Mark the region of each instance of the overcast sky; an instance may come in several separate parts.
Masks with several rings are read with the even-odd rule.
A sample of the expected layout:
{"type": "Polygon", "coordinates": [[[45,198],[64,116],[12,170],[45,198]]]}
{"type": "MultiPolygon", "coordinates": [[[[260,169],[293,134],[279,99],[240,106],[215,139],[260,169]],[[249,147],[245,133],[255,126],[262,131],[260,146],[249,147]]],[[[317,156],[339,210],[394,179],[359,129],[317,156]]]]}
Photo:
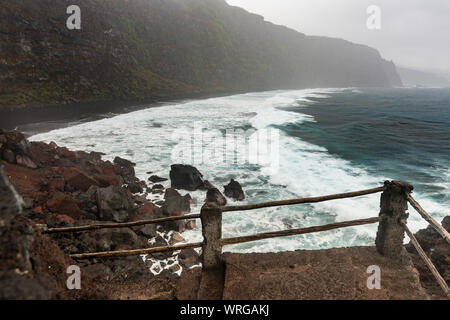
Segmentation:
{"type": "Polygon", "coordinates": [[[396,64],[420,69],[450,72],[450,0],[227,0],[228,4],[242,7],[249,11],[262,15],[267,20],[277,24],[285,25],[308,35],[320,35],[341,38],[357,43],[366,44],[379,50],[383,57],[389,60],[393,60],[396,64]],[[366,25],[368,17],[366,10],[371,5],[378,5],[381,10],[381,30],[369,30],[366,25]]]}

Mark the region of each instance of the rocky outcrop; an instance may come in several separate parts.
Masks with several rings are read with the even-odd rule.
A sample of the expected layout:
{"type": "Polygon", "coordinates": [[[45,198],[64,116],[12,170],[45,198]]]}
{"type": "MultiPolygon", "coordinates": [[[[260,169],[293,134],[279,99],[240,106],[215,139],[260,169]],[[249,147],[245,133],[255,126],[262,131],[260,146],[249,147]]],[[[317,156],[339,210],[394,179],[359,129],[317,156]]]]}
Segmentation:
{"type": "MultiPolygon", "coordinates": [[[[155,277],[148,269],[147,263],[138,257],[132,257],[107,261],[72,261],[67,254],[89,252],[134,249],[167,245],[181,241],[174,232],[170,237],[169,231],[181,230],[194,226],[192,221],[184,221],[174,225],[147,225],[128,228],[98,230],[76,234],[62,233],[41,235],[42,228],[48,228],[119,222],[132,221],[185,214],[190,212],[190,195],[181,196],[175,189],[167,190],[163,209],[146,199],[146,194],[136,195],[130,190],[131,182],[141,187],[146,184],[134,176],[134,164],[126,159],[116,158],[113,163],[101,159],[102,154],[93,152],[72,151],[52,143],[28,142],[20,132],[1,132],[2,144],[15,155],[27,156],[37,167],[31,168],[19,160],[11,163],[2,158],[5,174],[0,168],[0,240],[2,244],[0,251],[0,298],[34,299],[101,297],[101,291],[96,290],[90,279],[94,278],[99,281],[144,281],[155,277]],[[65,285],[67,267],[74,264],[82,266],[84,290],[69,293],[65,285]]],[[[172,273],[180,270],[181,263],[162,270],[160,277],[177,277],[172,273]]],[[[198,261],[193,255],[188,254],[184,263],[189,266],[198,261]]],[[[156,259],[169,259],[170,254],[151,255],[156,259]]],[[[163,191],[164,187],[160,185],[154,189],[163,191]]]]}
{"type": "MultiPolygon", "coordinates": [[[[183,196],[175,189],[170,188],[166,190],[164,197],[165,201],[162,207],[162,211],[164,216],[179,216],[189,214],[191,210],[190,205],[192,200],[191,195],[187,194],[183,196]]],[[[175,222],[165,223],[164,225],[166,228],[175,230],[179,232],[183,232],[187,229],[192,229],[195,225],[193,221],[180,220],[175,222]]]]}
{"type": "Polygon", "coordinates": [[[233,179],[232,178],[230,182],[228,185],[224,186],[225,194],[227,197],[232,198],[236,200],[241,201],[245,199],[245,195],[243,191],[242,187],[239,182],[238,182],[233,179]]]}
{"type": "Polygon", "coordinates": [[[85,276],[84,283],[87,288],[74,292],[69,292],[65,286],[65,273],[67,266],[74,264],[56,245],[45,238],[33,228],[35,224],[27,218],[23,208],[24,202],[4,174],[0,164],[0,240],[1,244],[0,249],[0,299],[94,299],[105,298],[100,291],[96,291],[96,286],[92,283],[90,278],[85,276]]]}
{"type": "MultiPolygon", "coordinates": [[[[120,175],[126,185],[126,187],[132,194],[138,193],[142,193],[147,186],[145,182],[140,180],[136,178],[134,168],[136,164],[128,160],[119,157],[115,157],[114,164],[120,167],[120,175]]],[[[115,170],[113,167],[109,170],[115,170]]]]}
{"type": "Polygon", "coordinates": [[[163,178],[156,175],[151,175],[153,176],[150,176],[148,180],[153,183],[162,182],[169,180],[167,178],[163,178]]]}
{"type": "Polygon", "coordinates": [[[133,211],[133,207],[130,199],[128,195],[121,190],[120,187],[114,186],[110,186],[107,188],[98,188],[96,192],[98,208],[98,215],[101,221],[102,220],[120,222],[124,222],[128,220],[130,215],[133,211]]]}
{"type": "Polygon", "coordinates": [[[175,164],[171,166],[170,177],[171,183],[171,187],[175,189],[182,189],[190,191],[194,191],[200,189],[205,189],[204,181],[203,180],[203,175],[195,167],[188,165],[179,164],[175,164]]]}
{"type": "Polygon", "coordinates": [[[11,164],[17,164],[25,166],[34,169],[38,167],[30,158],[30,147],[29,143],[21,132],[15,131],[4,131],[0,129],[0,158],[11,164]]]}
{"type": "Polygon", "coordinates": [[[212,188],[207,191],[206,200],[206,202],[211,202],[216,204],[220,206],[225,206],[227,202],[226,198],[224,197],[220,191],[216,188],[212,188]]]}
{"type": "MultiPolygon", "coordinates": [[[[448,285],[450,285],[450,279],[446,276],[450,268],[450,263],[449,259],[450,255],[450,246],[434,228],[429,225],[426,229],[419,230],[415,235],[420,245],[427,255],[431,260],[440,274],[446,279],[448,285]]],[[[430,271],[418,254],[411,242],[404,246],[412,258],[415,267],[418,269],[420,275],[420,279],[424,287],[430,295],[436,298],[444,298],[443,293],[430,271]]],[[[442,221],[441,225],[448,231],[450,232],[450,216],[446,216],[442,221]]]]}

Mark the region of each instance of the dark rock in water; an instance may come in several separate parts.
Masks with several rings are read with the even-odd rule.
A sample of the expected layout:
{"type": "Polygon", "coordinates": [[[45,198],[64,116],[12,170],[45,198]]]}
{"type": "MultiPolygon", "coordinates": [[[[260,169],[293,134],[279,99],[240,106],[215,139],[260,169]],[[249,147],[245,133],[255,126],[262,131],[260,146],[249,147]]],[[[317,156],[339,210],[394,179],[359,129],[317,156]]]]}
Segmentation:
{"type": "Polygon", "coordinates": [[[159,182],[163,182],[168,180],[167,178],[163,178],[156,175],[153,175],[147,179],[153,183],[159,182]]]}
{"type": "Polygon", "coordinates": [[[238,182],[233,179],[232,178],[230,182],[228,185],[224,186],[225,191],[225,195],[230,198],[232,198],[236,200],[241,201],[245,199],[245,195],[241,186],[239,182],[238,182]]]}
{"type": "Polygon", "coordinates": [[[207,191],[206,200],[206,202],[211,202],[215,203],[220,206],[225,206],[227,202],[226,198],[224,197],[220,191],[216,188],[212,188],[207,191]]]}
{"type": "Polygon", "coordinates": [[[153,184],[152,190],[159,190],[164,189],[164,186],[160,184],[155,184],[154,186],[153,184]]]}
{"type": "Polygon", "coordinates": [[[152,188],[152,194],[164,194],[164,186],[161,184],[155,184],[152,188]]]}
{"type": "Polygon", "coordinates": [[[98,202],[99,216],[100,220],[111,220],[117,222],[124,222],[128,219],[133,207],[131,202],[126,193],[120,188],[116,186],[111,186],[107,188],[98,188],[97,191],[98,202]]]}
{"type": "Polygon", "coordinates": [[[170,177],[171,181],[171,187],[175,189],[182,189],[186,190],[193,191],[200,189],[205,189],[203,178],[203,176],[196,168],[192,166],[179,164],[171,165],[170,177]]]}

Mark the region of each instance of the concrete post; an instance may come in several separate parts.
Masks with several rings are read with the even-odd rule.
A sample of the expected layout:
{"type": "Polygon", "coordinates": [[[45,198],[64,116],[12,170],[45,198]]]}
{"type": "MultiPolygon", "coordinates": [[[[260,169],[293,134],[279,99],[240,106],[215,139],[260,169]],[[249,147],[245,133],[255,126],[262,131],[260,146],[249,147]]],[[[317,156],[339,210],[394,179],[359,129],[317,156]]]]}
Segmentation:
{"type": "Polygon", "coordinates": [[[386,181],[384,185],[385,187],[384,191],[381,196],[380,211],[380,216],[385,216],[385,219],[382,220],[379,225],[375,243],[378,252],[387,257],[398,260],[403,258],[405,251],[403,243],[405,233],[403,228],[399,221],[403,219],[406,220],[409,215],[405,212],[408,208],[405,192],[410,192],[413,190],[413,186],[405,182],[397,181],[386,181]]]}
{"type": "Polygon", "coordinates": [[[201,216],[203,240],[202,253],[202,269],[217,269],[222,267],[222,247],[221,243],[222,231],[222,213],[219,207],[211,203],[206,203],[201,210],[201,216]]]}

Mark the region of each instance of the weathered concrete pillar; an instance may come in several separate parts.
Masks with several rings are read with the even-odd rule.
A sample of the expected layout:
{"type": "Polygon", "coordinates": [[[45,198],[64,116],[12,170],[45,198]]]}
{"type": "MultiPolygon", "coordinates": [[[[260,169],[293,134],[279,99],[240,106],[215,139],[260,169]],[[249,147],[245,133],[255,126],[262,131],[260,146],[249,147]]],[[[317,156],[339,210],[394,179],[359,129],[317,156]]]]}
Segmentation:
{"type": "Polygon", "coordinates": [[[385,189],[381,196],[380,211],[380,216],[385,216],[385,219],[382,220],[379,225],[376,240],[376,247],[379,253],[387,257],[398,260],[403,258],[405,251],[403,243],[405,233],[403,228],[399,222],[402,219],[406,220],[409,215],[405,212],[408,208],[405,192],[410,192],[413,190],[413,186],[405,182],[397,181],[386,181],[384,185],[385,189]]]}
{"type": "Polygon", "coordinates": [[[222,231],[222,213],[219,207],[211,203],[206,203],[201,210],[201,216],[203,240],[202,253],[202,269],[214,269],[222,267],[222,247],[221,243],[222,231]]]}

